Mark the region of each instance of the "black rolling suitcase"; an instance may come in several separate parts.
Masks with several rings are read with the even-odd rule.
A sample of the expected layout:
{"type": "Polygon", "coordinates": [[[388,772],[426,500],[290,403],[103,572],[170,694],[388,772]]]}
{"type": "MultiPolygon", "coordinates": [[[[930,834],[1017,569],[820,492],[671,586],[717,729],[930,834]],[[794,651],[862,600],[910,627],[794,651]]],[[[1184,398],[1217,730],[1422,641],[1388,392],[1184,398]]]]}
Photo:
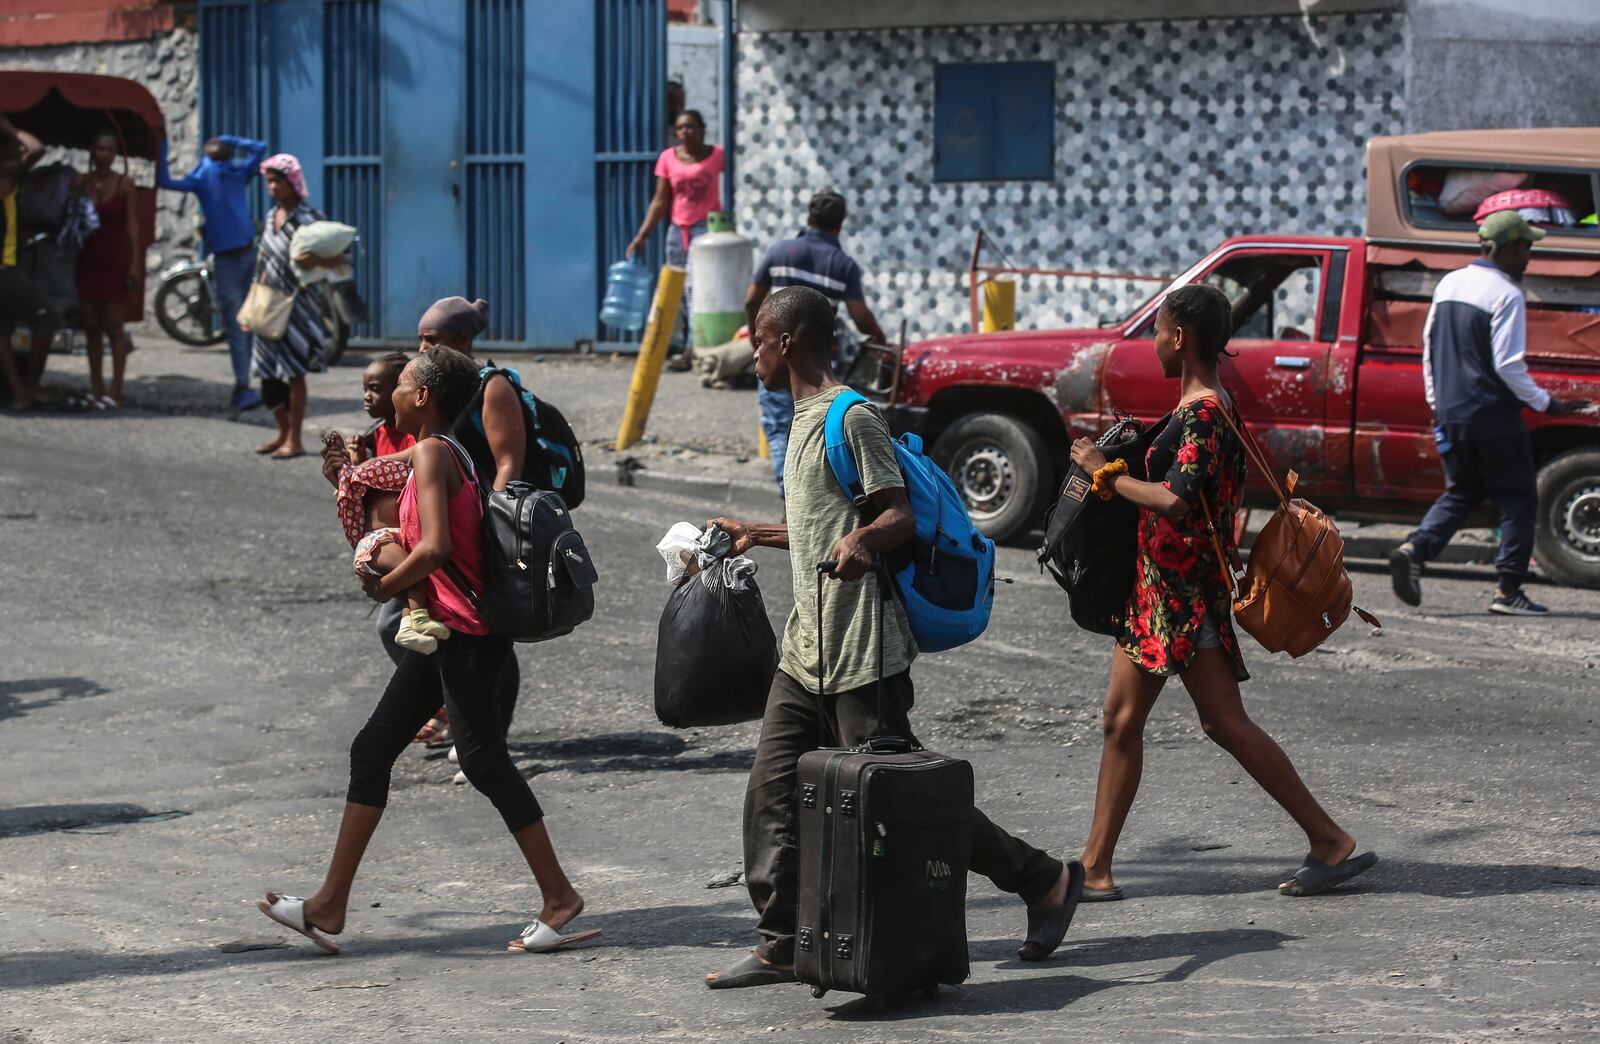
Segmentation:
{"type": "Polygon", "coordinates": [[[903,737],[877,737],[851,750],[825,749],[803,754],[798,765],[799,875],[795,976],[819,997],[829,990],[845,990],[877,998],[918,990],[936,994],[939,984],[960,984],[969,976],[965,912],[974,788],[971,764],[922,749],[903,737]]]}

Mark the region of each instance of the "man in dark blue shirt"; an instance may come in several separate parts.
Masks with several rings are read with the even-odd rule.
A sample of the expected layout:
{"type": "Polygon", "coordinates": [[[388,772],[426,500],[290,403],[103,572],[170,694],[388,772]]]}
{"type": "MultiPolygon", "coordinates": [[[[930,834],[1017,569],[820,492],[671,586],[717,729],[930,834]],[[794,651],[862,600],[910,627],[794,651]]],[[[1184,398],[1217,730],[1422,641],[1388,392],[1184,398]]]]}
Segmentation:
{"type": "Polygon", "coordinates": [[[227,334],[235,380],[231,406],[238,411],[261,406],[260,395],[250,388],[251,337],[237,326],[236,316],[248,291],[255,264],[255,227],[250,213],[247,194],[249,179],[255,176],[268,151],[266,142],[230,135],[207,139],[202,160],[183,178],[173,178],[168,170],[167,141],[162,141],[156,181],[161,188],[195,193],[204,215],[204,241],[212,257],[212,270],[227,334]]]}
{"type": "MultiPolygon", "coordinates": [[[[755,315],[771,290],[794,285],[806,286],[821,292],[836,307],[842,301],[855,327],[874,343],[885,344],[884,334],[864,299],[861,267],[842,250],[838,236],[846,215],[846,204],[842,195],[828,188],[815,194],[809,203],[807,227],[796,237],[775,242],[757,269],[746,297],[745,309],[750,330],[755,330],[755,315]]],[[[794,398],[786,391],[768,391],[763,385],[758,391],[762,427],[766,436],[774,472],[781,494],[789,431],[794,415],[794,398]]]]}

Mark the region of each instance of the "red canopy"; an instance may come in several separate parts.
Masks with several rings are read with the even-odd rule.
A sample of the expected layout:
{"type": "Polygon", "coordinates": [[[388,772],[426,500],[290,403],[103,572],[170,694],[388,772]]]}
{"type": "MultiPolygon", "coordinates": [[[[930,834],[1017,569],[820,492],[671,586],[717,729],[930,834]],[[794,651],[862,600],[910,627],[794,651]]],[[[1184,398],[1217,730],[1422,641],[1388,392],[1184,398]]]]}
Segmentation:
{"type": "Polygon", "coordinates": [[[96,133],[107,126],[120,136],[126,155],[153,160],[159,156],[159,141],[164,135],[164,120],[157,102],[147,89],[133,80],[85,73],[0,69],[0,98],[11,121],[49,145],[88,149],[96,133]]]}

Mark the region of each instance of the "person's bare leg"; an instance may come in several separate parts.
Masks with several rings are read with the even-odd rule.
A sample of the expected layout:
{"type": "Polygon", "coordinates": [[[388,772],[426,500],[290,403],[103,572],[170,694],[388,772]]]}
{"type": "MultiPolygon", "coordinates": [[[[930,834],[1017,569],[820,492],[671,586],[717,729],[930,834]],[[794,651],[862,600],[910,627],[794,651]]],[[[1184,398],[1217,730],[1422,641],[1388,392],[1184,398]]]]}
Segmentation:
{"type": "Polygon", "coordinates": [[[48,401],[50,397],[42,390],[42,378],[47,365],[50,352],[58,327],[55,322],[41,323],[30,328],[30,349],[25,377],[31,397],[38,401],[48,401]]]}
{"type": "MultiPolygon", "coordinates": [[[[382,807],[347,802],[325,880],[318,892],[305,900],[304,911],[306,921],[330,935],[341,933],[344,926],[350,891],[366,849],[385,811],[382,807]]],[[[275,900],[275,893],[268,893],[268,903],[275,900]]]]}
{"type": "Polygon", "coordinates": [[[1243,707],[1231,660],[1219,647],[1199,650],[1181,678],[1192,699],[1206,735],[1233,756],[1254,780],[1282,807],[1306,833],[1311,855],[1330,866],[1337,866],[1355,851],[1355,839],[1340,827],[1318,803],[1278,744],[1249,718],[1243,707]]]}
{"type": "MultiPolygon", "coordinates": [[[[302,431],[307,403],[307,380],[303,377],[292,378],[288,381],[289,397],[287,408],[286,426],[284,433],[285,440],[272,455],[279,457],[301,456],[305,452],[302,437],[302,431]]],[[[280,420],[280,427],[284,426],[285,422],[280,420]]]]}
{"type": "Polygon", "coordinates": [[[129,343],[125,325],[124,306],[120,304],[107,304],[102,307],[105,325],[110,342],[113,366],[112,377],[109,392],[110,397],[119,407],[124,403],[124,381],[129,343]]]}
{"type": "Polygon", "coordinates": [[[255,452],[259,454],[271,454],[283,447],[287,443],[289,432],[289,412],[287,406],[279,406],[274,409],[274,416],[277,426],[277,432],[274,438],[268,440],[257,446],[255,452]]]}
{"type": "Polygon", "coordinates": [[[513,835],[540,889],[543,903],[538,919],[553,929],[559,930],[580,913],[583,907],[583,899],[571,884],[557,858],[544,822],[541,820],[517,831],[513,835]]]}
{"type": "Polygon", "coordinates": [[[18,369],[10,334],[0,334],[0,373],[11,391],[13,409],[24,410],[32,407],[35,402],[18,369]]]}
{"type": "Polygon", "coordinates": [[[1136,793],[1142,776],[1143,735],[1146,718],[1162,688],[1164,678],[1142,672],[1118,646],[1113,646],[1109,686],[1103,713],[1103,745],[1092,824],[1081,860],[1085,868],[1085,887],[1105,890],[1114,887],[1112,868],[1113,854],[1136,793]]]}
{"type": "Polygon", "coordinates": [[[99,399],[105,392],[103,374],[104,331],[102,308],[98,303],[82,302],[80,306],[85,335],[88,366],[92,398],[99,399]]]}

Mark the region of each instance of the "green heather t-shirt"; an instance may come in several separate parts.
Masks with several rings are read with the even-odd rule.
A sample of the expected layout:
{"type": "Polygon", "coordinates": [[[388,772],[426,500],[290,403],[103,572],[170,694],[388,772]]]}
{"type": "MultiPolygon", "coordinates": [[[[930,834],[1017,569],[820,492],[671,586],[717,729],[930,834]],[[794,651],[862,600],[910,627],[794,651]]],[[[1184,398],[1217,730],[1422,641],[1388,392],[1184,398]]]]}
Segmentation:
{"type": "MultiPolygon", "coordinates": [[[[844,389],[841,385],[796,403],[785,462],[786,517],[793,576],[794,606],[783,635],[780,668],[812,691],[832,694],[877,683],[879,676],[878,650],[879,614],[887,609],[888,615],[883,621],[883,677],[906,671],[917,652],[902,605],[893,597],[884,602],[874,573],[849,583],[817,575],[816,564],[830,559],[837,540],[864,524],[862,513],[844,493],[826,461],[824,426],[830,403],[844,389]],[[818,686],[818,633],[822,636],[826,690],[818,686]],[[819,579],[821,584],[823,629],[816,620],[819,579]]],[[[904,485],[887,424],[873,406],[863,405],[848,410],[844,429],[867,494],[904,485]]]]}

